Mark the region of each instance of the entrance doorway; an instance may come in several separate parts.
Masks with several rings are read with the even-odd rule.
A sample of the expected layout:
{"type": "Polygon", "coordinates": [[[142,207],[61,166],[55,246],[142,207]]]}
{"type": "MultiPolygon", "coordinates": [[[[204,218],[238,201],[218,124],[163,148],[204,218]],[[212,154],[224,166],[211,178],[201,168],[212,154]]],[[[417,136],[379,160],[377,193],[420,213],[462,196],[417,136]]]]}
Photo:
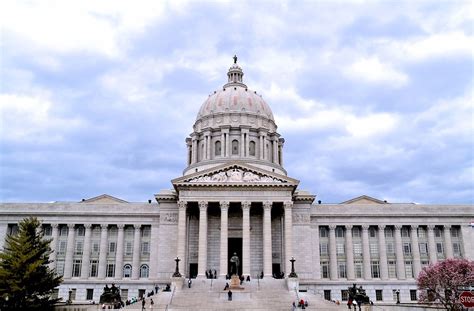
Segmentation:
{"type": "Polygon", "coordinates": [[[272,272],[273,276],[277,278],[281,278],[281,274],[280,265],[279,263],[273,263],[272,266],[272,272]]]}
{"type": "Polygon", "coordinates": [[[233,256],[235,252],[239,258],[240,264],[239,262],[238,272],[240,276],[242,273],[242,238],[228,238],[228,248],[227,267],[227,272],[230,277],[231,273],[231,265],[229,260],[230,260],[232,256],[233,256]]]}
{"type": "Polygon", "coordinates": [[[198,273],[198,264],[194,263],[190,263],[189,268],[189,277],[192,278],[196,278],[196,277],[198,273]]]}

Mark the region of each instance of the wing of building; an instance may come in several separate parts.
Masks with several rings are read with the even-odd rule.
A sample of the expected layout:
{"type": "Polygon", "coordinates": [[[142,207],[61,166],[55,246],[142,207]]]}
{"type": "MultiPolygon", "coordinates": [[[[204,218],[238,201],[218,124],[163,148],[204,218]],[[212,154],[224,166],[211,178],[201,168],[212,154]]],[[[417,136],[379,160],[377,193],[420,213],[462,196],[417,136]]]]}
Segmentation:
{"type": "Polygon", "coordinates": [[[66,300],[71,293],[73,301],[98,301],[104,285],[114,283],[120,286],[123,298],[145,295],[156,287],[169,283],[175,269],[175,258],[179,256],[179,271],[186,277],[205,278],[215,274],[217,278],[224,278],[231,273],[230,259],[235,252],[239,259],[238,274],[267,278],[287,277],[291,269],[290,259],[294,257],[300,290],[314,291],[327,299],[347,300],[347,288],[354,283],[363,285],[372,301],[393,301],[393,293],[399,289],[402,301],[416,300],[416,277],[424,266],[451,257],[473,258],[473,205],[431,205],[390,203],[363,195],[339,204],[324,204],[315,201],[315,195],[298,189],[298,180],[288,176],[284,166],[284,140],[279,133],[271,110],[260,94],[244,85],[242,70],[235,61],[229,69],[227,83],[207,98],[199,110],[192,132],[186,140],[187,154],[183,175],[171,181],[173,189],[155,194],[156,202],[132,203],[107,195],[103,195],[78,202],[38,203],[0,203],[0,239],[16,232],[18,221],[33,214],[42,221],[46,235],[53,238],[52,267],[65,278],[57,293],[66,300]]]}

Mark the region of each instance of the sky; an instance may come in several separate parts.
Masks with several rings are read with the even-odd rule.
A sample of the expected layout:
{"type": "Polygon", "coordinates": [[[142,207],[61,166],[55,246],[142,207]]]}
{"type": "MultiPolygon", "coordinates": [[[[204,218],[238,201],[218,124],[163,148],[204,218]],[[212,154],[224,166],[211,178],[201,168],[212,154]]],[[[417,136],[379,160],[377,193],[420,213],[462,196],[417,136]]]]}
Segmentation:
{"type": "Polygon", "coordinates": [[[190,133],[200,107],[209,94],[227,82],[226,74],[236,53],[248,87],[262,95],[273,111],[280,135],[285,138],[284,161],[289,176],[300,180],[299,189],[309,191],[324,203],[339,203],[365,194],[386,201],[438,204],[474,204],[473,5],[470,1],[109,1],[7,1],[0,3],[0,202],[19,202],[79,201],[106,193],[130,202],[146,202],[162,189],[173,189],[170,180],[181,176],[186,164],[185,139],[190,133]]]}

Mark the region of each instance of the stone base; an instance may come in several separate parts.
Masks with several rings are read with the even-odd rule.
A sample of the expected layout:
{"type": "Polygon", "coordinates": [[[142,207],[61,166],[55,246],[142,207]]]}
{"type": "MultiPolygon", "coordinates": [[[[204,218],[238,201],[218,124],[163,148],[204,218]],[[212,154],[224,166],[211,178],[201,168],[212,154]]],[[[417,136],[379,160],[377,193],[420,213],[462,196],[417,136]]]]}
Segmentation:
{"type": "Polygon", "coordinates": [[[171,287],[172,291],[174,287],[175,288],[177,292],[178,291],[182,290],[184,282],[184,278],[182,277],[172,277],[171,280],[171,287]]]}
{"type": "Polygon", "coordinates": [[[240,285],[240,280],[238,275],[233,275],[231,276],[230,289],[233,290],[242,290],[245,288],[240,285]]]}
{"type": "Polygon", "coordinates": [[[290,292],[299,291],[299,278],[292,278],[288,277],[287,280],[287,285],[288,289],[290,292]]]}

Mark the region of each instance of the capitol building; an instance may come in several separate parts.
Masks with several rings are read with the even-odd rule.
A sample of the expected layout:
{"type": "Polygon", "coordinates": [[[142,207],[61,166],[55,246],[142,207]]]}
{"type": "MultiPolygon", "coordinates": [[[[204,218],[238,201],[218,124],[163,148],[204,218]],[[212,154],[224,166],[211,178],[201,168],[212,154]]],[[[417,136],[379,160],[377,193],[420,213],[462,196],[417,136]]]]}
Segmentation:
{"type": "Polygon", "coordinates": [[[198,112],[191,134],[185,140],[187,152],[183,157],[183,175],[171,180],[172,188],[155,194],[156,202],[131,202],[105,194],[76,202],[32,203],[0,203],[0,240],[18,231],[18,222],[27,216],[36,216],[42,222],[46,236],[52,239],[52,266],[64,280],[55,294],[65,300],[70,298],[76,303],[98,300],[106,283],[119,286],[123,300],[144,295],[169,283],[175,270],[175,257],[179,258],[179,270],[185,278],[207,279],[210,270],[217,280],[225,280],[230,271],[230,259],[235,252],[240,259],[238,270],[243,275],[270,281],[282,277],[287,278],[291,268],[290,258],[294,257],[300,292],[310,292],[328,300],[347,301],[347,288],[354,283],[362,285],[373,302],[394,303],[397,290],[401,302],[415,302],[418,298],[416,277],[424,266],[452,257],[474,259],[473,205],[460,205],[399,203],[389,202],[363,195],[337,204],[326,204],[317,200],[316,195],[298,188],[299,179],[287,175],[284,162],[285,140],[279,131],[271,109],[259,93],[249,88],[244,82],[242,69],[235,58],[227,73],[227,82],[205,100],[198,112]]]}

